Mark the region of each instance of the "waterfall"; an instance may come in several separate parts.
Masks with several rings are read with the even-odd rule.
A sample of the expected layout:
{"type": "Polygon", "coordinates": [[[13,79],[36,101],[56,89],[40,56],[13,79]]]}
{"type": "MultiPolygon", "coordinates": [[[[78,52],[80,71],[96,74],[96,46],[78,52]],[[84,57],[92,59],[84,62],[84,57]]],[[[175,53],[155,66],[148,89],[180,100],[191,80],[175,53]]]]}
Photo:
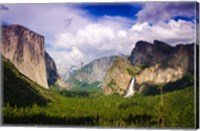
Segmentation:
{"type": "Polygon", "coordinates": [[[135,92],[134,89],[135,78],[133,76],[129,85],[129,87],[127,91],[125,96],[123,97],[125,98],[133,96],[135,92]]]}

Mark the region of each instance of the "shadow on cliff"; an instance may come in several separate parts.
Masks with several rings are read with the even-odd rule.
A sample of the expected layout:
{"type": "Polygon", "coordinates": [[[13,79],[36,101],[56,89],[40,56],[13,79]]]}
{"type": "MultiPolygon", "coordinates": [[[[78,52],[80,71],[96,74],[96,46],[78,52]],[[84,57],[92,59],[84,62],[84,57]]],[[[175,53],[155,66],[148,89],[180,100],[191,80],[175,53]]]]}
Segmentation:
{"type": "MultiPolygon", "coordinates": [[[[194,86],[194,76],[193,74],[195,73],[189,72],[185,75],[185,76],[178,80],[174,82],[170,82],[164,85],[163,87],[163,91],[164,93],[171,92],[177,90],[179,90],[184,89],[189,87],[194,86]]],[[[137,89],[138,89],[142,86],[143,86],[141,91],[144,95],[148,96],[149,95],[156,95],[160,94],[160,90],[161,86],[157,85],[149,85],[146,83],[142,85],[137,85],[137,89]]]]}

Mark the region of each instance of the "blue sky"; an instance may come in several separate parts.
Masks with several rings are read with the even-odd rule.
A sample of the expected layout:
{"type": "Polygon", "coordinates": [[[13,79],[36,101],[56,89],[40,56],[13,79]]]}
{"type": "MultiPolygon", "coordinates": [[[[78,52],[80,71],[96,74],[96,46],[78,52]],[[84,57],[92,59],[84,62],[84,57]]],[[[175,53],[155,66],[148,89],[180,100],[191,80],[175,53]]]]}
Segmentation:
{"type": "Polygon", "coordinates": [[[136,17],[135,15],[143,8],[141,7],[145,4],[140,3],[136,4],[124,3],[108,3],[106,4],[84,4],[77,6],[77,7],[87,11],[96,18],[102,17],[106,15],[111,16],[119,16],[128,18],[134,20],[136,19],[136,17]]]}
{"type": "Polygon", "coordinates": [[[133,3],[120,3],[92,4],[88,3],[76,4],[33,4],[9,4],[1,5],[2,19],[3,22],[9,24],[20,24],[40,34],[45,36],[45,48],[54,59],[59,66],[62,62],[68,65],[77,65],[82,62],[87,63],[97,58],[113,55],[122,54],[128,55],[134,47],[136,42],[139,40],[145,40],[152,43],[155,39],[163,41],[173,45],[181,43],[190,43],[195,41],[195,34],[194,32],[196,27],[195,20],[196,19],[195,12],[195,2],[154,2],[138,3],[131,2],[133,3]]]}

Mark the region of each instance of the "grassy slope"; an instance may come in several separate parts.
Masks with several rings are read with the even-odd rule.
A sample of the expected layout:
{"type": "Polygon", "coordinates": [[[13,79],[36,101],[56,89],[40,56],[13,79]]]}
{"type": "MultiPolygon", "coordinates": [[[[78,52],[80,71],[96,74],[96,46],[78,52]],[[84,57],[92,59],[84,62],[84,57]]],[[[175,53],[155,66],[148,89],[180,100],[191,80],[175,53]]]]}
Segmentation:
{"type": "Polygon", "coordinates": [[[15,67],[9,60],[2,57],[3,61],[3,80],[4,84],[3,89],[4,99],[4,103],[9,103],[9,105],[18,107],[31,106],[34,104],[43,105],[47,104],[47,102],[51,101],[55,101],[59,99],[60,96],[53,92],[46,89],[45,89],[36,83],[32,81],[28,78],[19,72],[15,67]]]}
{"type": "Polygon", "coordinates": [[[189,87],[180,90],[167,93],[164,96],[164,106],[163,110],[160,110],[160,95],[152,96],[144,96],[137,94],[131,98],[125,99],[118,95],[104,96],[100,93],[94,92],[85,92],[59,91],[60,95],[53,92],[49,90],[44,89],[21,74],[15,69],[13,65],[6,60],[4,60],[4,99],[3,116],[5,124],[53,124],[76,125],[104,126],[119,127],[160,127],[161,124],[158,122],[159,118],[163,117],[165,121],[165,127],[194,127],[194,117],[193,100],[194,96],[193,87],[189,87]]]}

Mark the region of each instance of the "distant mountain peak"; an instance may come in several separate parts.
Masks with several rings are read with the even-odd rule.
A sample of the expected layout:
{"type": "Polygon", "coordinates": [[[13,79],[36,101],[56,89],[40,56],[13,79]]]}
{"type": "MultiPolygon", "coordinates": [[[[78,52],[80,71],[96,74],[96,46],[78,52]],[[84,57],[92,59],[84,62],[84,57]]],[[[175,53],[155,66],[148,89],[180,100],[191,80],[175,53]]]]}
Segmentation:
{"type": "Polygon", "coordinates": [[[154,65],[161,62],[164,58],[165,59],[168,54],[172,51],[174,47],[171,46],[163,42],[156,40],[155,40],[153,44],[145,41],[140,41],[136,42],[135,48],[132,50],[131,54],[128,59],[130,60],[132,64],[141,65],[149,66],[154,65]]]}
{"type": "Polygon", "coordinates": [[[108,70],[112,65],[113,61],[116,57],[117,56],[110,56],[108,57],[99,58],[95,60],[94,60],[89,63],[85,65],[81,68],[78,70],[76,70],[72,73],[71,74],[68,80],[69,84],[74,87],[75,86],[80,86],[81,88],[81,84],[84,83],[90,84],[90,85],[98,82],[99,83],[101,84],[102,80],[103,81],[108,70]],[[78,83],[80,84],[77,84],[78,83]]]}
{"type": "Polygon", "coordinates": [[[154,46],[152,44],[146,41],[141,40],[137,42],[136,43],[135,48],[142,49],[144,47],[154,46]]]}
{"type": "Polygon", "coordinates": [[[160,45],[170,46],[170,45],[164,42],[158,40],[154,40],[153,44],[155,45],[159,45],[162,46],[160,45]]]}

